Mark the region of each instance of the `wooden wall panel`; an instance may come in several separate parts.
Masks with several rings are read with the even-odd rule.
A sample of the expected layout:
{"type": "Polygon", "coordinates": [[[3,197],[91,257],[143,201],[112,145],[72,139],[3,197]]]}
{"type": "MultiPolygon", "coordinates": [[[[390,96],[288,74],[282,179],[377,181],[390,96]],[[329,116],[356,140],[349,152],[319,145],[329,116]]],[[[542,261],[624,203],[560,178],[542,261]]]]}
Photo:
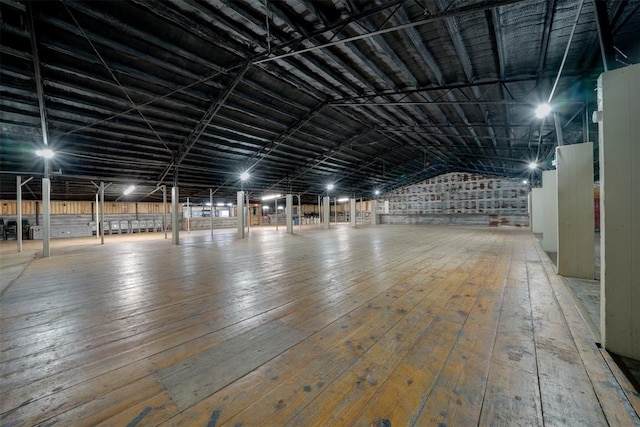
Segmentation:
{"type": "Polygon", "coordinates": [[[84,201],[51,201],[51,215],[62,215],[66,214],[73,215],[92,214],[92,202],[84,201]]]}
{"type": "MultiPolygon", "coordinates": [[[[95,202],[91,201],[51,201],[51,215],[90,215],[95,214],[95,202]]],[[[105,214],[111,214],[136,215],[136,203],[132,202],[105,202],[105,214]]],[[[146,214],[161,215],[163,211],[162,203],[148,202],[142,202],[138,204],[138,214],[146,214]]],[[[17,204],[16,200],[0,200],[0,217],[15,217],[17,214],[17,204]]],[[[36,205],[38,210],[37,214],[42,215],[42,203],[39,201],[22,201],[22,211],[23,215],[36,215],[36,205]]],[[[171,213],[171,204],[167,202],[167,214],[171,213]]],[[[178,211],[182,211],[181,205],[178,211]]]]}
{"type": "MultiPolygon", "coordinates": [[[[0,200],[0,216],[17,216],[17,200],[0,200]]],[[[36,205],[35,201],[22,201],[22,215],[31,215],[35,214],[36,205]]]]}

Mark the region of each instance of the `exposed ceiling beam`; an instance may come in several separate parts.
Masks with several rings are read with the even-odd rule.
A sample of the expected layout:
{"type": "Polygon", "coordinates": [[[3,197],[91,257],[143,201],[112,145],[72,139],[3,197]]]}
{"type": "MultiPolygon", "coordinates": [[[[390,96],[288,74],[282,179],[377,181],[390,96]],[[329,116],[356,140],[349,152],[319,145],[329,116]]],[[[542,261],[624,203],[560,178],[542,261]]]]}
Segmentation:
{"type": "Polygon", "coordinates": [[[490,1],[486,0],[472,5],[463,6],[456,9],[447,10],[431,15],[427,18],[416,21],[363,34],[322,44],[320,45],[275,56],[272,56],[256,61],[256,64],[263,63],[305,53],[315,50],[322,49],[339,44],[347,43],[372,37],[413,27],[427,24],[444,19],[481,11],[496,7],[504,6],[520,2],[525,0],[496,0],[490,1]]]}
{"type": "Polygon", "coordinates": [[[245,61],[235,75],[232,80],[222,92],[218,96],[216,100],[210,107],[183,142],[174,155],[174,160],[167,166],[158,179],[158,185],[160,185],[171,169],[179,166],[196,143],[208,125],[220,110],[223,106],[236,87],[240,82],[251,65],[250,61],[245,61]]]}
{"type": "Polygon", "coordinates": [[[592,0],[596,15],[596,23],[600,52],[604,69],[605,72],[617,68],[616,56],[613,44],[613,39],[607,9],[607,4],[602,1],[592,0]]]}

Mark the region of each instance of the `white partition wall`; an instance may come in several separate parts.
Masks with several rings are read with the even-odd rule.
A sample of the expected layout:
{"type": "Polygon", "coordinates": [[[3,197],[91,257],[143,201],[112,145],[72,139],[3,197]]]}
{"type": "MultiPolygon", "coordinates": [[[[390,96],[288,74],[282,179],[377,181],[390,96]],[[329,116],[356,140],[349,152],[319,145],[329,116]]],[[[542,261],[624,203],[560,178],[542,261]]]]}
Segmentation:
{"type": "Polygon", "coordinates": [[[561,275],[592,280],[594,279],[594,241],[595,237],[594,226],[593,142],[556,147],[558,222],[558,239],[557,272],[561,275]]]}
{"type": "Polygon", "coordinates": [[[557,189],[556,170],[551,170],[549,171],[543,171],[542,176],[544,205],[543,218],[543,250],[547,252],[557,252],[558,221],[557,210],[557,189]]]}
{"type": "Polygon", "coordinates": [[[545,207],[544,204],[544,192],[543,188],[533,188],[531,194],[531,229],[533,233],[543,234],[544,216],[545,207]]]}
{"type": "Polygon", "coordinates": [[[330,228],[330,198],[328,197],[323,197],[323,201],[322,205],[323,209],[323,228],[328,229],[330,228]]]}
{"type": "Polygon", "coordinates": [[[601,120],[599,124],[599,138],[601,201],[601,327],[602,343],[608,350],[627,357],[640,359],[640,65],[634,65],[601,74],[598,83],[598,107],[601,120]]]}

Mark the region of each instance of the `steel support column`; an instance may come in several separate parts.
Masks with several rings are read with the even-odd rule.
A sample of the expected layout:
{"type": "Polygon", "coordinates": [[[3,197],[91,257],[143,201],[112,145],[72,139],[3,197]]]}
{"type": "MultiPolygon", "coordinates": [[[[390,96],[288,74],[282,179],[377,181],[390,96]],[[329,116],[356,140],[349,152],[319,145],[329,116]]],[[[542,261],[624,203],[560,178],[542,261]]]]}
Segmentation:
{"type": "Polygon", "coordinates": [[[179,189],[177,186],[173,186],[171,195],[172,199],[172,245],[179,245],[179,231],[180,227],[179,208],[179,189]]]}
{"type": "Polygon", "coordinates": [[[168,239],[167,228],[167,198],[166,185],[162,185],[163,199],[163,227],[164,235],[165,239],[168,239]]]}
{"type": "Polygon", "coordinates": [[[21,253],[23,249],[22,246],[22,188],[21,177],[19,174],[16,178],[16,183],[17,205],[17,224],[16,237],[17,241],[18,253],[21,253]]]}
{"type": "Polygon", "coordinates": [[[616,66],[615,53],[607,9],[607,5],[605,1],[596,0],[592,0],[596,14],[596,22],[600,52],[602,60],[603,66],[605,72],[617,68],[616,66]]]}
{"type": "Polygon", "coordinates": [[[100,232],[99,227],[100,223],[99,221],[99,217],[101,210],[99,206],[99,191],[97,191],[95,197],[95,215],[94,219],[96,226],[96,238],[100,240],[100,232]]]}
{"type": "Polygon", "coordinates": [[[356,211],[356,204],[357,200],[355,198],[351,198],[349,201],[350,205],[350,223],[353,228],[356,228],[357,224],[356,211]]]}
{"type": "Polygon", "coordinates": [[[245,219],[244,208],[244,202],[245,198],[244,191],[237,191],[237,220],[238,238],[243,239],[245,236],[245,227],[244,223],[245,219]]]}
{"type": "Polygon", "coordinates": [[[287,233],[293,234],[293,195],[288,193],[285,197],[285,203],[286,225],[287,233]]]}
{"type": "Polygon", "coordinates": [[[326,196],[328,197],[323,197],[322,204],[322,218],[323,228],[325,229],[329,229],[330,227],[330,197],[326,196]]]}
{"type": "Polygon", "coordinates": [[[213,216],[214,212],[213,197],[213,189],[210,189],[210,202],[209,200],[210,208],[210,232],[212,238],[213,236],[213,216]]]}
{"type": "Polygon", "coordinates": [[[105,233],[104,226],[105,219],[104,212],[105,214],[104,193],[104,188],[105,190],[104,182],[100,182],[99,193],[100,191],[100,216],[99,227],[97,230],[100,232],[101,244],[104,244],[104,237],[105,233]]]}

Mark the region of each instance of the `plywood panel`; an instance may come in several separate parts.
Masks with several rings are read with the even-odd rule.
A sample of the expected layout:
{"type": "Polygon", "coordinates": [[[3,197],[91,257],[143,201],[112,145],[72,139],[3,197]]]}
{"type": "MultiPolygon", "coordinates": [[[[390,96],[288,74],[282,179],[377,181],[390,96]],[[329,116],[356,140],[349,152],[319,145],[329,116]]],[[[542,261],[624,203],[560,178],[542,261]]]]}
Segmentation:
{"type": "Polygon", "coordinates": [[[543,230],[543,247],[546,252],[557,252],[558,226],[557,195],[557,185],[556,170],[549,170],[542,173],[544,205],[543,230]]]}
{"type": "Polygon", "coordinates": [[[594,260],[595,256],[594,243],[595,234],[594,229],[593,166],[593,142],[556,147],[557,175],[558,229],[558,241],[557,272],[562,275],[590,280],[594,280],[594,260]]]}
{"type": "Polygon", "coordinates": [[[602,113],[602,121],[599,125],[600,148],[601,218],[601,330],[603,343],[608,350],[635,359],[640,359],[640,242],[640,171],[638,167],[640,160],[640,119],[640,65],[634,65],[602,74],[598,82],[598,108],[602,113]]]}
{"type": "Polygon", "coordinates": [[[531,224],[532,232],[535,233],[542,234],[544,230],[543,226],[544,224],[545,206],[543,188],[533,188],[531,194],[532,203],[531,216],[531,224]]]}

